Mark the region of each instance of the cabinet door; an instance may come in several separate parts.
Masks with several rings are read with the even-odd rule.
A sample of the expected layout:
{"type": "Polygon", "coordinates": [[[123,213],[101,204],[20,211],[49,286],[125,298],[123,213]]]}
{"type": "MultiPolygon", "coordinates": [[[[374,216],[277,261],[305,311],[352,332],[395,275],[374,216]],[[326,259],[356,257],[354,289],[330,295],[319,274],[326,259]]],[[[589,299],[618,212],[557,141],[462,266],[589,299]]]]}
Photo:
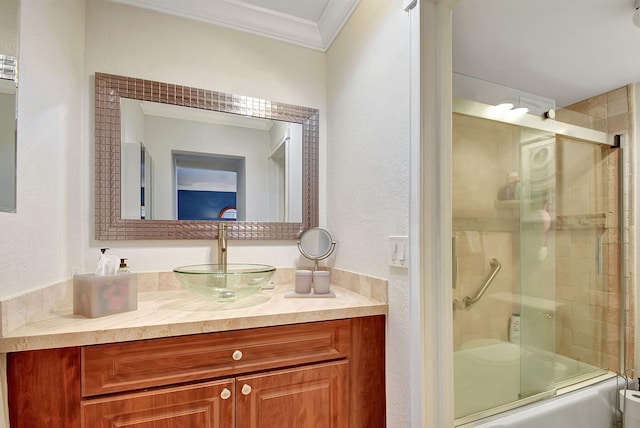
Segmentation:
{"type": "Polygon", "coordinates": [[[82,404],[82,420],[84,428],[113,428],[117,427],[138,428],[192,428],[199,427],[222,428],[234,428],[234,380],[223,380],[219,381],[126,394],[120,394],[116,396],[85,400],[82,404]]]}
{"type": "Polygon", "coordinates": [[[236,428],[273,428],[277,427],[298,428],[347,428],[349,423],[349,363],[345,360],[270,372],[250,376],[238,377],[236,381],[236,428]]]}

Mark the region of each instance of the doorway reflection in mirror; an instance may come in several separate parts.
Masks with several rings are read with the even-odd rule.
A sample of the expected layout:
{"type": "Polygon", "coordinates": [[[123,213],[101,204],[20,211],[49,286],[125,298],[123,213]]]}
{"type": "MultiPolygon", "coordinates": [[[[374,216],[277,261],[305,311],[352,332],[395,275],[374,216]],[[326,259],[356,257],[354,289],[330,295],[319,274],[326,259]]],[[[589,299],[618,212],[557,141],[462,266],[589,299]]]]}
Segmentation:
{"type": "Polygon", "coordinates": [[[245,221],[302,222],[303,191],[302,124],[250,117],[131,99],[122,97],[121,101],[122,169],[122,219],[182,220],[219,220],[224,213],[226,219],[245,221]],[[140,147],[144,148],[145,158],[139,154],[140,147]],[[145,215],[140,214],[141,198],[145,215]],[[153,170],[140,165],[146,162],[153,170]],[[141,175],[139,169],[148,170],[141,175]]]}

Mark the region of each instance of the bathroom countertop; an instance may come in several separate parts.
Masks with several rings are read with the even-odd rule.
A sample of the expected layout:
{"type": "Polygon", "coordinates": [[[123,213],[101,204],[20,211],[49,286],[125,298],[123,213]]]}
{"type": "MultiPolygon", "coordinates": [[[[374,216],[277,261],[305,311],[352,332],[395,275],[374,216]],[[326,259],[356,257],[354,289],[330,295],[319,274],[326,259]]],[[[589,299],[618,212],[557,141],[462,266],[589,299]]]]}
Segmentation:
{"type": "Polygon", "coordinates": [[[336,298],[284,298],[285,292],[294,289],[292,284],[281,284],[270,290],[263,290],[241,301],[229,304],[223,309],[212,310],[214,303],[204,300],[185,290],[154,291],[138,293],[138,310],[91,319],[74,314],[70,304],[39,321],[28,324],[11,331],[0,340],[0,352],[10,352],[116,342],[271,326],[387,314],[387,304],[338,286],[332,286],[336,298]]]}

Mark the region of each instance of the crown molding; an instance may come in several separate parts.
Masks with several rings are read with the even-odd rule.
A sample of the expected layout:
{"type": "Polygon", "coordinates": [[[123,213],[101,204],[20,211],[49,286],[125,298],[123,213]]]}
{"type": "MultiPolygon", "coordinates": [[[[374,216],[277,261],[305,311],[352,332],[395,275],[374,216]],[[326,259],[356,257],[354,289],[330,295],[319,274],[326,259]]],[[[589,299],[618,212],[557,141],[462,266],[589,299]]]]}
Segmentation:
{"type": "Polygon", "coordinates": [[[358,5],[361,0],[329,0],[326,8],[318,22],[318,26],[324,46],[323,51],[328,49],[358,5]]]}
{"type": "Polygon", "coordinates": [[[322,51],[326,51],[342,28],[360,0],[329,0],[328,5],[317,23],[312,21],[249,4],[238,0],[183,0],[179,2],[172,0],[108,0],[110,1],[153,10],[164,13],[217,25],[314,49],[322,51]]]}

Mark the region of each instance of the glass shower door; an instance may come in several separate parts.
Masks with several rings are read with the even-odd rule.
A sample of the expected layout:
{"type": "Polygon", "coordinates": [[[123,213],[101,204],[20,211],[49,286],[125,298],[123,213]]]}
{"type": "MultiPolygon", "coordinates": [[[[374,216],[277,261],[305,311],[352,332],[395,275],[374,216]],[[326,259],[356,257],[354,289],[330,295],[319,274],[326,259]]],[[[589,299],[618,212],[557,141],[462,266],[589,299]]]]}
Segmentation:
{"type": "Polygon", "coordinates": [[[520,201],[519,290],[514,290],[519,309],[520,327],[519,342],[521,353],[519,398],[524,398],[538,394],[543,394],[554,389],[554,367],[555,363],[557,307],[556,296],[556,263],[555,232],[557,223],[556,210],[556,171],[556,135],[521,127],[520,155],[521,193],[520,201]]]}
{"type": "Polygon", "coordinates": [[[621,151],[611,144],[600,119],[580,114],[580,106],[556,112],[557,124],[539,111],[515,119],[497,106],[454,97],[452,187],[454,267],[453,296],[454,387],[456,424],[460,425],[554,395],[560,389],[611,371],[621,371],[621,358],[626,350],[632,360],[633,349],[622,337],[625,299],[632,299],[621,289],[623,260],[621,223],[621,151]]]}
{"type": "Polygon", "coordinates": [[[454,244],[457,270],[454,288],[454,370],[455,406],[456,418],[489,411],[496,412],[522,399],[552,392],[555,388],[557,302],[556,297],[556,254],[555,241],[557,185],[556,135],[545,131],[466,115],[454,114],[454,147],[453,178],[454,244]],[[488,280],[488,285],[479,299],[473,299],[488,280]],[[495,260],[501,267],[494,276],[495,260]]]}

